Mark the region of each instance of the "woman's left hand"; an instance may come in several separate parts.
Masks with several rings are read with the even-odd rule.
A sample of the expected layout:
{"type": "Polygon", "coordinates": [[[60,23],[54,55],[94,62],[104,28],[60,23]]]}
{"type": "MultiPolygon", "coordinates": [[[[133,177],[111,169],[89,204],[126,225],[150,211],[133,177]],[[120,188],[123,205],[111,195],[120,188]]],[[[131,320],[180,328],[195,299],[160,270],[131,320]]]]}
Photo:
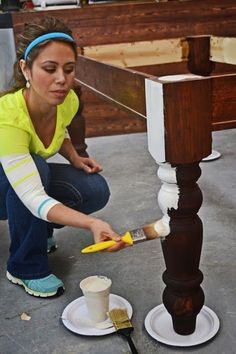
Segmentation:
{"type": "Polygon", "coordinates": [[[70,139],[66,138],[65,138],[59,151],[59,153],[69,161],[75,168],[84,170],[86,172],[90,174],[95,173],[102,171],[102,168],[100,164],[95,160],[89,157],[83,157],[78,154],[70,139]]]}
{"type": "Polygon", "coordinates": [[[93,159],[88,157],[84,157],[78,156],[73,162],[73,166],[76,168],[81,169],[88,173],[97,173],[102,171],[102,167],[101,166],[97,161],[93,159]]]}

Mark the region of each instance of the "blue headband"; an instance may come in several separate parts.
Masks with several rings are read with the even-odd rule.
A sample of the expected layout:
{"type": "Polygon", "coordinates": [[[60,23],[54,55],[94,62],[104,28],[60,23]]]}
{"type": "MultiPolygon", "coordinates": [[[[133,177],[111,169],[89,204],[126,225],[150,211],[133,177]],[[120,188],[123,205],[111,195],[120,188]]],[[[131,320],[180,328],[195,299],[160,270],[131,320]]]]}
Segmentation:
{"type": "Polygon", "coordinates": [[[65,39],[71,42],[74,42],[74,39],[69,35],[65,33],[59,32],[52,32],[40,36],[33,40],[28,46],[25,51],[24,56],[24,60],[26,60],[30,52],[34,47],[43,42],[47,40],[52,39],[60,38],[65,39]]]}

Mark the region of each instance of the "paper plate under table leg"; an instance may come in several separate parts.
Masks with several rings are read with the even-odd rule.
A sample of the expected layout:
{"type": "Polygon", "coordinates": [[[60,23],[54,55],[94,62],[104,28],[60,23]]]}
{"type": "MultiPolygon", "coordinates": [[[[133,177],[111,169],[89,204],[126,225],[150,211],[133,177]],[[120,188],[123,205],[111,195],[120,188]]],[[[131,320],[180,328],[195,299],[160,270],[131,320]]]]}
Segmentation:
{"type": "Polygon", "coordinates": [[[220,324],[219,320],[217,316],[211,309],[204,305],[197,317],[196,326],[196,330],[190,335],[180,335],[175,332],[173,328],[172,320],[171,316],[166,309],[163,304],[161,304],[151,310],[147,315],[145,319],[145,327],[147,331],[153,338],[162,343],[172,346],[187,347],[202,344],[213,338],[219,330],[220,324]]]}
{"type": "Polygon", "coordinates": [[[215,150],[212,150],[212,153],[206,157],[202,159],[202,163],[203,162],[213,161],[220,158],[221,157],[221,153],[215,150]]]}

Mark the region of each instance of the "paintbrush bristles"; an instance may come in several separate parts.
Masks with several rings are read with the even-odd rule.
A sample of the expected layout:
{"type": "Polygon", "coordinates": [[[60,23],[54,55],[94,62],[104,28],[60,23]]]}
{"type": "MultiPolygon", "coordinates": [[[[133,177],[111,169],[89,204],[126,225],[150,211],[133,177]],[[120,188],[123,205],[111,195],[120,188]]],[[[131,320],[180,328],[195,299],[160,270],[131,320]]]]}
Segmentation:
{"type": "Polygon", "coordinates": [[[153,223],[143,226],[143,230],[145,234],[147,239],[149,240],[154,239],[160,237],[156,230],[155,229],[155,223],[153,223]]]}
{"type": "Polygon", "coordinates": [[[116,329],[117,330],[124,328],[132,327],[131,321],[130,320],[126,309],[118,308],[113,308],[108,314],[116,329]]]}
{"type": "Polygon", "coordinates": [[[129,232],[134,244],[148,240],[152,240],[157,238],[160,237],[155,228],[155,223],[150,224],[144,225],[144,226],[137,229],[134,229],[130,231],[129,232]]]}
{"type": "Polygon", "coordinates": [[[108,314],[117,332],[117,334],[122,336],[127,340],[131,350],[132,354],[138,354],[138,352],[133,342],[131,337],[131,333],[134,329],[129,318],[128,314],[126,309],[122,308],[116,308],[111,310],[108,314]]]}

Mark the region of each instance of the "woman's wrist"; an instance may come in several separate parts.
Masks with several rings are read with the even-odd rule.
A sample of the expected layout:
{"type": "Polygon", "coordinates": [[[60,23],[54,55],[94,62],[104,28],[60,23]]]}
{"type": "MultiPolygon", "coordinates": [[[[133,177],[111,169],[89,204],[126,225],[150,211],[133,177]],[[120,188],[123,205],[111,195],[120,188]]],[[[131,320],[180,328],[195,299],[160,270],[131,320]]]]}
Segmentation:
{"type": "Polygon", "coordinates": [[[72,165],[76,164],[76,159],[77,161],[79,157],[80,158],[77,152],[75,151],[71,151],[68,155],[68,160],[71,164],[72,165]]]}
{"type": "Polygon", "coordinates": [[[95,232],[97,228],[98,228],[100,223],[101,223],[101,220],[97,219],[92,217],[90,221],[89,222],[88,228],[91,232],[95,232]]]}

